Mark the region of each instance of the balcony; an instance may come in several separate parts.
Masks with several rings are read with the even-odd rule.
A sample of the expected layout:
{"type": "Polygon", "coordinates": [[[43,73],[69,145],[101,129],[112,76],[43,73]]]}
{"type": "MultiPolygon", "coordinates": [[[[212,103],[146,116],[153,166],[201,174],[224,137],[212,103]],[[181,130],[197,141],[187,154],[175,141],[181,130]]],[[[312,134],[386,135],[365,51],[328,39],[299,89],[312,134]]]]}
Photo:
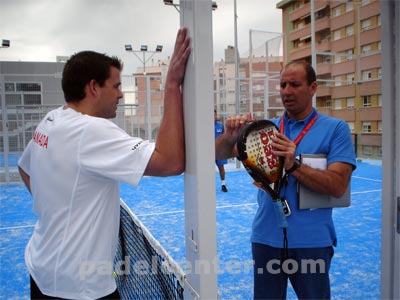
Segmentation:
{"type": "Polygon", "coordinates": [[[382,134],[380,133],[359,133],[358,135],[359,141],[359,145],[378,146],[382,146],[382,134]]]}
{"type": "MultiPolygon", "coordinates": [[[[309,24],[304,27],[303,28],[294,30],[290,32],[289,37],[290,41],[293,41],[299,39],[303,39],[308,37],[311,36],[311,24],[309,24]]],[[[330,27],[330,23],[329,25],[330,20],[329,17],[325,17],[315,21],[315,32],[319,32],[325,29],[329,29],[330,27]]]]}
{"type": "Polygon", "coordinates": [[[372,80],[374,81],[364,82],[359,85],[359,90],[360,96],[374,95],[381,94],[382,92],[382,88],[381,84],[382,84],[381,80],[372,80]]]}
{"type": "Polygon", "coordinates": [[[355,36],[353,35],[351,36],[345,37],[335,41],[331,41],[331,52],[341,52],[350,49],[355,48],[355,36]]]}
{"type": "Polygon", "coordinates": [[[351,84],[349,85],[345,85],[332,87],[331,89],[332,95],[332,99],[341,98],[355,97],[355,85],[351,84]]]}
{"type": "Polygon", "coordinates": [[[330,74],[331,72],[331,66],[333,66],[329,63],[318,63],[317,66],[317,70],[316,70],[318,75],[330,74]]]}
{"type": "MultiPolygon", "coordinates": [[[[310,15],[311,9],[310,5],[308,4],[309,5],[305,5],[298,9],[290,13],[289,17],[289,21],[293,22],[294,21],[298,19],[306,17],[310,15]]],[[[328,5],[328,0],[322,0],[318,1],[315,1],[314,4],[314,11],[316,12],[324,8],[328,5]]]]}
{"type": "Polygon", "coordinates": [[[311,56],[311,45],[309,45],[304,47],[298,48],[293,48],[290,53],[289,56],[290,56],[290,60],[302,59],[307,57],[311,56]]]}
{"type": "Polygon", "coordinates": [[[335,64],[332,65],[332,76],[339,76],[344,74],[355,73],[356,69],[356,64],[355,60],[349,60],[347,61],[335,64]]]}
{"type": "Polygon", "coordinates": [[[359,113],[359,117],[360,121],[381,121],[382,119],[382,107],[364,107],[362,108],[358,108],[357,111],[359,113]]]}
{"type": "Polygon", "coordinates": [[[356,118],[355,117],[355,110],[352,108],[347,108],[343,109],[335,109],[331,111],[331,116],[336,118],[341,119],[347,122],[354,122],[356,118]]]}
{"type": "Polygon", "coordinates": [[[360,33],[360,44],[361,46],[373,43],[374,42],[380,42],[381,40],[381,27],[379,26],[364,31],[360,33]]]}
{"type": "Polygon", "coordinates": [[[369,18],[376,15],[379,15],[381,11],[380,1],[375,1],[363,6],[361,6],[360,9],[360,19],[361,21],[369,18]]]}
{"type": "Polygon", "coordinates": [[[336,17],[331,17],[330,22],[330,27],[332,31],[336,30],[340,28],[354,24],[355,16],[354,11],[351,11],[336,17]]]}
{"type": "Polygon", "coordinates": [[[383,67],[382,66],[382,61],[380,52],[375,54],[363,56],[360,59],[360,69],[361,71],[379,68],[383,67]]]}
{"type": "Polygon", "coordinates": [[[324,86],[320,85],[322,86],[318,86],[317,91],[317,97],[321,97],[330,96],[331,94],[331,88],[328,86],[324,86]]]}

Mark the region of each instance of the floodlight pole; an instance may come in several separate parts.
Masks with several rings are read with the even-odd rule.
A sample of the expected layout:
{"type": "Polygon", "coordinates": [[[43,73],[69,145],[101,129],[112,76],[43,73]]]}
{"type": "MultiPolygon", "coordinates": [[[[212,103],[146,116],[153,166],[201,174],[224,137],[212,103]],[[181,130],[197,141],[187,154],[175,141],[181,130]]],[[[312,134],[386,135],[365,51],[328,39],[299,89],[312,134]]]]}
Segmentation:
{"type": "Polygon", "coordinates": [[[162,51],[154,51],[132,50],[125,50],[132,53],[139,59],[143,66],[143,75],[147,74],[146,73],[146,65],[149,60],[153,57],[155,53],[159,53],[162,51]],[[151,53],[151,55],[146,59],[146,53],[151,53]],[[142,57],[141,57],[136,53],[142,53],[142,57]]]}
{"type": "Polygon", "coordinates": [[[238,44],[237,23],[237,9],[236,0],[234,0],[234,39],[235,55],[234,59],[235,67],[235,114],[238,115],[240,114],[240,109],[239,84],[239,71],[238,44]]]}

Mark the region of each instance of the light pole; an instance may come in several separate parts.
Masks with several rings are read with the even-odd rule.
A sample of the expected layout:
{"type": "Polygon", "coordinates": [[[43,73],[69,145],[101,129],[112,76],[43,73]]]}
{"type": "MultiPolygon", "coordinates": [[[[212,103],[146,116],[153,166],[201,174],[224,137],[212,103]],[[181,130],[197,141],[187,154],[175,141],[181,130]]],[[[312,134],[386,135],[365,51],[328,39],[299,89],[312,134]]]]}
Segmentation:
{"type": "Polygon", "coordinates": [[[140,60],[143,65],[143,73],[145,76],[146,72],[146,68],[145,70],[146,64],[156,53],[161,53],[163,48],[163,46],[161,45],[157,45],[156,49],[153,51],[149,51],[147,45],[141,45],[141,46],[140,50],[133,50],[132,45],[128,44],[126,45],[125,46],[125,50],[132,53],[140,60]],[[152,54],[146,59],[146,53],[152,54]],[[142,55],[142,57],[141,57],[136,53],[141,53],[142,55]]]}
{"type": "MultiPolygon", "coordinates": [[[[5,173],[5,177],[6,183],[9,183],[9,163],[8,159],[9,149],[8,128],[7,115],[7,110],[5,98],[5,78],[3,74],[0,74],[0,94],[1,102],[0,104],[2,120],[1,122],[3,130],[2,131],[3,136],[4,152],[5,173]]],[[[10,40],[7,40],[3,39],[0,48],[6,48],[10,47],[10,40]]]]}

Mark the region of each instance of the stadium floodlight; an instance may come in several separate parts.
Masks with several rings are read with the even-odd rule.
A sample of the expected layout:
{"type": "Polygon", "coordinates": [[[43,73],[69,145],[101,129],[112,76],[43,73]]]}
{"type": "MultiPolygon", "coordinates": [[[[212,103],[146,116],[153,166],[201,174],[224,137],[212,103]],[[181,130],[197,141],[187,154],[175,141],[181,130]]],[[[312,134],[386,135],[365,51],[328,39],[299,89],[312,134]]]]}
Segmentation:
{"type": "Polygon", "coordinates": [[[10,47],[10,40],[7,40],[3,39],[2,41],[1,48],[6,48],[10,47]]]}
{"type": "Polygon", "coordinates": [[[147,62],[152,58],[155,53],[159,53],[162,52],[163,46],[161,45],[157,45],[154,51],[149,51],[147,45],[141,45],[140,50],[134,50],[131,44],[126,44],[125,46],[125,50],[132,53],[140,60],[143,65],[143,74],[147,73],[145,68],[147,62]],[[149,58],[146,59],[146,54],[149,53],[151,54],[149,58]],[[140,56],[136,53],[141,53],[141,56],[140,56]]]}
{"type": "MultiPolygon", "coordinates": [[[[179,4],[175,4],[174,5],[173,0],[163,0],[163,1],[165,5],[174,6],[177,11],[180,12],[179,8],[179,4]]],[[[216,2],[214,1],[212,1],[212,9],[213,11],[217,9],[218,6],[216,2]]]]}

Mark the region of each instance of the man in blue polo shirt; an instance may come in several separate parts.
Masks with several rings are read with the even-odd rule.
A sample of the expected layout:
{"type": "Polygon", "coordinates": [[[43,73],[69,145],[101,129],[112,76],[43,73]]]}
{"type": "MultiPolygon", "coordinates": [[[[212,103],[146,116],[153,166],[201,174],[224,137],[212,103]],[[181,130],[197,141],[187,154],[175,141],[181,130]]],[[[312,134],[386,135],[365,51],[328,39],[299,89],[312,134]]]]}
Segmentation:
{"type": "MultiPolygon", "coordinates": [[[[329,269],[337,241],[332,216],[332,208],[310,209],[298,209],[298,183],[318,193],[339,197],[344,194],[349,184],[352,172],[355,168],[356,162],[349,127],[344,121],[320,114],[312,106],[312,98],[317,89],[316,74],[312,67],[304,61],[292,61],[282,69],[280,81],[280,93],[285,112],[283,116],[272,120],[280,129],[273,141],[273,153],[284,158],[284,167],[287,178],[281,188],[280,196],[286,199],[291,209],[291,215],[286,217],[287,227],[284,231],[275,214],[271,196],[261,189],[258,193],[258,208],[253,222],[251,239],[254,264],[254,299],[285,299],[289,279],[299,299],[330,299],[329,269]],[[322,171],[303,164],[297,159],[302,154],[324,154],[327,158],[327,169],[322,171]]],[[[239,131],[246,123],[246,116],[227,118],[225,126],[225,134],[216,140],[216,159],[222,159],[237,155],[236,141],[239,131]]]]}

